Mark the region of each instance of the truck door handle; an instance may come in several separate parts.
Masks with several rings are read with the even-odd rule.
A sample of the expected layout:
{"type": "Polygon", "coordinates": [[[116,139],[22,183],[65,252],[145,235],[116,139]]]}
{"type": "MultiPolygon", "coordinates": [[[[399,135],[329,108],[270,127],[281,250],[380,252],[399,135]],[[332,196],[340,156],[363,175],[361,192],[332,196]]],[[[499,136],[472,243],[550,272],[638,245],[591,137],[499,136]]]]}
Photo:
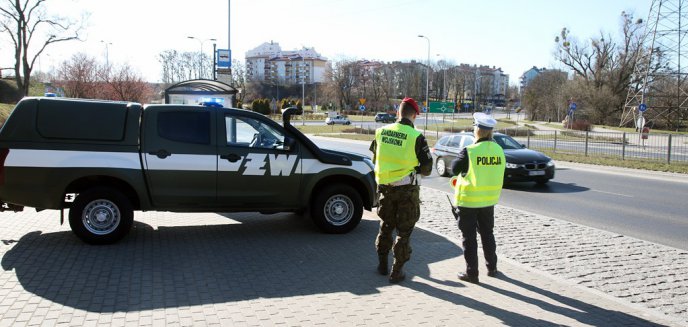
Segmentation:
{"type": "Polygon", "coordinates": [[[230,153],[232,154],[221,155],[220,157],[221,159],[225,159],[231,162],[235,162],[241,159],[241,156],[237,155],[238,154],[230,153]]]}
{"type": "Polygon", "coordinates": [[[149,152],[148,154],[152,155],[156,155],[158,158],[163,159],[171,155],[171,153],[163,149],[161,149],[155,152],[149,152]]]}

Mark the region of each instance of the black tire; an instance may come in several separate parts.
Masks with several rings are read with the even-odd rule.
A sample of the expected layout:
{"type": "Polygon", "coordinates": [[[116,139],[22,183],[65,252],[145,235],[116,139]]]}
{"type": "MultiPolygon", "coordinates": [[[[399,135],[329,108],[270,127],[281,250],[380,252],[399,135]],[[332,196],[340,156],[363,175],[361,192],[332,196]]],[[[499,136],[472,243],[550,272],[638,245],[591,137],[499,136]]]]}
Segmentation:
{"type": "Polygon", "coordinates": [[[338,234],[346,233],[352,230],[360,223],[363,212],[363,203],[360,195],[355,189],[348,185],[343,184],[331,185],[321,190],[318,190],[311,207],[311,218],[317,227],[325,233],[338,234]]]}
{"type": "Polygon", "coordinates": [[[88,244],[98,245],[115,243],[124,237],[131,229],[133,222],[133,208],[130,200],[119,191],[114,189],[101,187],[86,190],[78,195],[69,211],[69,220],[70,226],[75,235],[88,244]]]}
{"type": "Polygon", "coordinates": [[[436,170],[439,176],[445,177],[449,175],[447,169],[446,164],[443,158],[442,157],[438,157],[436,160],[435,164],[436,170]]]}

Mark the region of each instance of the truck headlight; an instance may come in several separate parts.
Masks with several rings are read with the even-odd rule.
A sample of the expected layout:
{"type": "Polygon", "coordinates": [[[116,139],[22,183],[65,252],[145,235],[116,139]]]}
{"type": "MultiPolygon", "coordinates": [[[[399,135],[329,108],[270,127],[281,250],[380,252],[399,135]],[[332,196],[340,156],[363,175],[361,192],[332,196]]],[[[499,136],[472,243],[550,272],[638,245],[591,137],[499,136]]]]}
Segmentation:
{"type": "Polygon", "coordinates": [[[508,163],[507,161],[506,166],[506,168],[513,169],[515,169],[519,167],[519,165],[514,163],[508,163]]]}

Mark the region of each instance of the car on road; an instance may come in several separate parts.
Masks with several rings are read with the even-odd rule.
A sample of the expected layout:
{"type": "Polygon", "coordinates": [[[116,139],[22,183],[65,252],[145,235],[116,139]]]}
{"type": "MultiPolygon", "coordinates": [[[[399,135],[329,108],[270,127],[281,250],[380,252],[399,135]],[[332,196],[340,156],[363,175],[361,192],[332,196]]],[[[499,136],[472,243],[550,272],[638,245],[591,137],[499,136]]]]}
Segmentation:
{"type": "Polygon", "coordinates": [[[389,123],[397,121],[396,120],[396,115],[387,113],[377,113],[375,117],[375,122],[389,123]]]}
{"type": "Polygon", "coordinates": [[[351,121],[346,117],[339,115],[335,116],[326,118],[325,123],[328,125],[340,124],[345,125],[350,125],[351,123],[351,121]]]}
{"type": "MultiPolygon", "coordinates": [[[[493,133],[494,141],[500,145],[504,150],[506,161],[506,166],[504,180],[506,182],[535,182],[539,184],[544,184],[554,178],[555,170],[555,165],[552,159],[540,152],[534,150],[528,149],[522,144],[508,135],[500,133],[493,133]]],[[[435,157],[435,166],[437,173],[441,176],[449,176],[451,167],[451,163],[459,154],[463,148],[475,142],[475,135],[468,131],[444,136],[437,141],[431,151],[435,157]]]]}

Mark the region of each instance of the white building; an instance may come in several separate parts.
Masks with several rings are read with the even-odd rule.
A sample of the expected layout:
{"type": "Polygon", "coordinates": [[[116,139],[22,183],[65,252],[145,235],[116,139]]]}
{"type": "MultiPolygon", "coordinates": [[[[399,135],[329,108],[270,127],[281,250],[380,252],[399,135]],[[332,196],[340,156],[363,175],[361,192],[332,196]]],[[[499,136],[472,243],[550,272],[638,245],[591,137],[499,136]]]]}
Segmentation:
{"type": "Polygon", "coordinates": [[[272,42],[268,43],[266,42],[255,48],[246,52],[246,72],[248,80],[277,83],[288,85],[305,83],[306,84],[319,83],[324,81],[327,64],[327,60],[319,54],[312,48],[304,48],[300,50],[286,51],[282,51],[278,43],[272,42]]]}

